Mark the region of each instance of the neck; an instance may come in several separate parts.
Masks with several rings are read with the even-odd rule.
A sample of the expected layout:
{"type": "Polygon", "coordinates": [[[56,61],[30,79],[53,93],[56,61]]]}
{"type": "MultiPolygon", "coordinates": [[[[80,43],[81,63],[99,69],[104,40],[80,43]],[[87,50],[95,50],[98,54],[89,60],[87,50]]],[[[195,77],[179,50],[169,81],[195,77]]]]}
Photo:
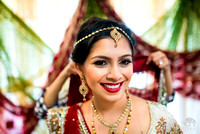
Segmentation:
{"type": "Polygon", "coordinates": [[[118,114],[120,115],[125,108],[126,108],[127,104],[127,98],[126,94],[124,94],[121,99],[117,100],[118,101],[113,101],[103,100],[97,97],[95,97],[93,98],[93,102],[95,106],[97,111],[98,111],[99,115],[103,117],[104,116],[106,116],[107,112],[110,116],[110,113],[114,113],[115,115],[118,114]]]}
{"type": "MultiPolygon", "coordinates": [[[[120,101],[113,102],[109,102],[108,104],[104,102],[99,103],[94,106],[95,105],[94,103],[96,102],[92,102],[92,108],[98,122],[107,127],[108,129],[109,127],[109,133],[118,133],[118,131],[122,131],[122,129],[117,130],[118,124],[119,126],[121,122],[122,124],[122,121],[125,123],[123,120],[124,120],[124,117],[128,114],[126,125],[125,130],[124,128],[124,133],[128,132],[127,131],[131,116],[131,99],[129,95],[128,96],[129,99],[127,99],[126,94],[124,98],[123,96],[120,100],[120,101]],[[95,107],[97,106],[99,109],[99,110],[95,107]],[[101,112],[101,116],[100,114],[101,112]],[[124,104],[125,103],[127,104],[124,104]],[[103,104],[105,105],[102,105],[103,104]]],[[[92,125],[92,129],[95,134],[96,132],[94,124],[95,120],[93,118],[92,125]]],[[[97,102],[100,102],[96,100],[98,99],[93,99],[97,102]]],[[[93,114],[92,117],[94,117],[93,114]]],[[[100,125],[99,123],[98,127],[100,125]]]]}

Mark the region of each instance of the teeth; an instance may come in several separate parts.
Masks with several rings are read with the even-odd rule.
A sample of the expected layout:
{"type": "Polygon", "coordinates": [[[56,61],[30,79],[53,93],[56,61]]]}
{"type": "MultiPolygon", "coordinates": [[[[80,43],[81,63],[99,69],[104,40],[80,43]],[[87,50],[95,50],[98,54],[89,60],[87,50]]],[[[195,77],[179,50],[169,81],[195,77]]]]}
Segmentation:
{"type": "Polygon", "coordinates": [[[115,85],[110,86],[112,85],[106,85],[104,84],[105,87],[113,89],[118,88],[120,85],[121,84],[115,85]]]}

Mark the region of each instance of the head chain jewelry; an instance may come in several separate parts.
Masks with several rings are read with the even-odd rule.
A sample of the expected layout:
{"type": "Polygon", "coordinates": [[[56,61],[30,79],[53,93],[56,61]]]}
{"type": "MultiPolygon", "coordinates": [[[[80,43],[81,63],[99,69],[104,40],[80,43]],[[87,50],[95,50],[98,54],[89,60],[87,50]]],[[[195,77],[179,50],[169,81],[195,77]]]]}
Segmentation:
{"type": "Polygon", "coordinates": [[[93,32],[90,34],[82,38],[75,43],[74,47],[76,47],[76,45],[80,43],[82,41],[100,32],[113,29],[110,33],[111,37],[112,37],[116,44],[115,47],[117,47],[117,41],[121,39],[121,34],[116,30],[119,30],[129,39],[132,44],[133,44],[130,37],[129,36],[125,31],[118,27],[117,27],[111,26],[113,27],[109,27],[97,30],[98,31],[93,32]]]}

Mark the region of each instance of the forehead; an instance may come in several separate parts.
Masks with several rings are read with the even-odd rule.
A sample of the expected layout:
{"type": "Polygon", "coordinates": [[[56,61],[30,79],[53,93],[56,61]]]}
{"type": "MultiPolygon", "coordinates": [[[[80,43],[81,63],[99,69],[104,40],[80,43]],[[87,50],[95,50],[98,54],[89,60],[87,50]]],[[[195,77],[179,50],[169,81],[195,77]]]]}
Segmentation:
{"type": "Polygon", "coordinates": [[[94,43],[92,48],[88,56],[91,57],[89,56],[102,55],[112,55],[110,56],[119,55],[128,54],[132,54],[131,48],[129,43],[127,39],[123,36],[122,37],[117,43],[118,46],[116,47],[114,47],[116,43],[114,41],[111,37],[106,38],[98,40],[98,41],[94,43]]]}

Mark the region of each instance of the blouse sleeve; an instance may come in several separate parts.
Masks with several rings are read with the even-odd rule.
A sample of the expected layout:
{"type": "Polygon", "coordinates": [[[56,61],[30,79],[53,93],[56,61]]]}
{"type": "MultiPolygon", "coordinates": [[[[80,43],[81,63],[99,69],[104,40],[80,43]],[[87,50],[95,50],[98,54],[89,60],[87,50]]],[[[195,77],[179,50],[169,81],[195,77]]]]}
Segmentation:
{"type": "Polygon", "coordinates": [[[148,134],[160,133],[163,134],[183,134],[183,132],[180,127],[176,120],[174,118],[171,113],[169,113],[166,107],[166,106],[160,104],[155,102],[150,102],[150,101],[148,102],[149,106],[151,119],[151,123],[150,127],[149,132],[148,134]]]}
{"type": "Polygon", "coordinates": [[[63,134],[64,132],[65,118],[68,113],[68,111],[69,107],[61,107],[59,108],[52,108],[48,110],[47,116],[46,120],[48,128],[50,134],[63,134]]]}
{"type": "MultiPolygon", "coordinates": [[[[47,89],[43,90],[43,92],[41,96],[36,102],[35,109],[34,107],[34,112],[37,117],[41,119],[44,119],[46,116],[48,109],[45,104],[44,101],[44,95],[46,91],[46,90],[47,89]]],[[[65,96],[59,97],[58,98],[54,106],[52,107],[61,107],[66,106],[67,102],[67,94],[63,95],[65,96]]]]}

